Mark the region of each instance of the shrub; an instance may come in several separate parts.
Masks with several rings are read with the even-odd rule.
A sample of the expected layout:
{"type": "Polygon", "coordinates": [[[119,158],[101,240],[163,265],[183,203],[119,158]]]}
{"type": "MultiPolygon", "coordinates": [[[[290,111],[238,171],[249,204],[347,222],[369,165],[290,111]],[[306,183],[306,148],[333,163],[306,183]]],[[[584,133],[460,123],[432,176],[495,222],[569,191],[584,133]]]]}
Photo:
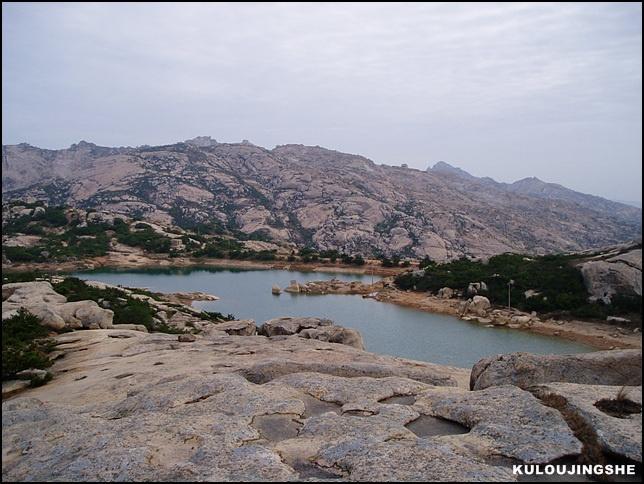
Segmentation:
{"type": "Polygon", "coordinates": [[[231,321],[236,320],[236,318],[233,314],[223,315],[222,313],[218,312],[206,311],[202,311],[201,316],[203,319],[216,320],[231,321]]]}
{"type": "Polygon", "coordinates": [[[572,257],[564,255],[550,255],[530,258],[517,254],[503,254],[490,258],[486,264],[464,258],[444,264],[437,265],[428,260],[423,275],[407,272],[396,277],[395,282],[400,289],[412,289],[435,292],[445,286],[465,292],[470,282],[486,282],[488,289],[486,295],[493,304],[503,305],[507,304],[508,292],[508,281],[513,279],[514,283],[511,289],[512,306],[528,311],[568,311],[575,315],[590,317],[602,317],[606,310],[598,304],[587,303],[587,293],[581,273],[572,263],[572,257]],[[536,290],[541,294],[527,299],[523,293],[529,289],[536,290]]]}
{"type": "Polygon", "coordinates": [[[39,369],[48,368],[52,363],[46,354],[52,350],[52,341],[46,339],[49,333],[48,329],[42,326],[39,318],[21,308],[16,315],[2,322],[2,380],[13,378],[20,371],[32,368],[39,369]]]}
{"type": "Polygon", "coordinates": [[[168,253],[171,247],[171,242],[169,238],[154,231],[151,227],[146,224],[136,224],[136,226],[144,225],[146,228],[132,232],[126,224],[117,224],[115,219],[115,227],[117,239],[120,243],[131,246],[138,246],[149,252],[162,253],[168,253]]]}

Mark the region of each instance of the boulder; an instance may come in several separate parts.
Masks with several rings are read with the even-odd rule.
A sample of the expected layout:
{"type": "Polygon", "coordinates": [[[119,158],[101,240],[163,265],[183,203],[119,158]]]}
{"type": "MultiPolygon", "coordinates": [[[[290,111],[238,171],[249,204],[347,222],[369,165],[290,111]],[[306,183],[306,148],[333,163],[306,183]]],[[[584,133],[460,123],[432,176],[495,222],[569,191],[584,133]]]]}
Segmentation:
{"type": "Polygon", "coordinates": [[[365,349],[363,340],[359,332],[355,330],[334,325],[332,326],[326,326],[315,328],[305,329],[299,332],[298,336],[309,339],[316,339],[333,343],[343,344],[357,348],[362,350],[365,349]]]}
{"type": "Polygon", "coordinates": [[[185,334],[180,334],[177,339],[178,339],[179,342],[192,342],[196,341],[196,339],[195,335],[187,333],[185,334]]]}
{"type": "Polygon", "coordinates": [[[642,296],[642,249],[640,248],[600,260],[591,260],[581,264],[580,269],[587,289],[593,299],[610,303],[612,296],[616,294],[642,296]]]}
{"type": "Polygon", "coordinates": [[[2,318],[5,319],[16,313],[18,309],[23,308],[40,318],[43,325],[58,331],[65,329],[98,328],[104,329],[112,327],[113,311],[101,307],[94,301],[88,300],[84,301],[68,302],[64,296],[55,292],[51,284],[46,281],[29,282],[8,284],[3,286],[2,318]]]}
{"type": "Polygon", "coordinates": [[[517,353],[497,355],[485,358],[476,363],[472,369],[470,380],[470,389],[479,390],[489,387],[510,384],[525,388],[539,384],[554,382],[565,382],[598,385],[642,385],[642,349],[632,350],[612,350],[570,355],[539,355],[521,352],[517,353]]]}
{"type": "Polygon", "coordinates": [[[511,317],[510,321],[520,326],[528,325],[532,320],[532,317],[528,315],[515,315],[511,317]]]}
{"type": "Polygon", "coordinates": [[[448,287],[444,287],[438,290],[437,296],[440,298],[444,298],[447,299],[455,297],[454,296],[454,290],[448,287]]]}
{"type": "Polygon", "coordinates": [[[255,335],[257,332],[257,328],[254,320],[234,320],[236,321],[231,321],[212,325],[216,330],[224,332],[230,335],[249,336],[255,335]]]}
{"type": "Polygon", "coordinates": [[[631,323],[631,320],[630,319],[614,316],[607,316],[606,321],[608,322],[621,323],[626,324],[631,323]]]}
{"type": "Polygon", "coordinates": [[[5,305],[40,302],[41,303],[48,303],[57,304],[64,303],[68,300],[63,296],[55,292],[51,284],[46,281],[34,281],[30,282],[12,283],[2,285],[3,313],[5,305]]]}
{"type": "Polygon", "coordinates": [[[491,308],[491,304],[487,297],[481,296],[476,295],[471,299],[460,304],[459,309],[460,314],[463,315],[468,313],[472,313],[478,316],[483,317],[487,315],[487,311],[491,308]]]}
{"type": "Polygon", "coordinates": [[[299,284],[296,280],[292,280],[287,288],[284,289],[284,291],[294,293],[299,293],[301,292],[301,288],[299,284]]]}
{"type": "MultiPolygon", "coordinates": [[[[359,349],[364,349],[364,344],[361,336],[359,332],[355,330],[341,327],[333,324],[332,320],[317,318],[302,318],[283,317],[267,321],[258,329],[258,334],[270,337],[275,336],[289,336],[296,335],[308,339],[313,339],[352,346],[359,349]]],[[[217,325],[218,330],[221,325],[217,325]]]]}
{"type": "Polygon", "coordinates": [[[291,335],[298,333],[303,329],[312,328],[316,328],[319,326],[329,326],[333,324],[332,320],[316,318],[294,317],[283,317],[281,318],[277,318],[266,321],[259,330],[259,334],[266,336],[291,335]]]}
{"type": "Polygon", "coordinates": [[[276,295],[280,295],[281,293],[281,288],[277,285],[273,285],[271,290],[272,294],[276,295]]]}

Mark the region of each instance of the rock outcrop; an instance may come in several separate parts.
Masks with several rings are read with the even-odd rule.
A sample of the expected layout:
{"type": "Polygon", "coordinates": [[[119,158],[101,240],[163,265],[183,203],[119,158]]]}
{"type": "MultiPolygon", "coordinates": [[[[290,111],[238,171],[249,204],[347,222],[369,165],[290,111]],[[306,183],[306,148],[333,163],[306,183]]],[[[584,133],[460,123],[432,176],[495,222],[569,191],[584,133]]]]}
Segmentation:
{"type": "Polygon", "coordinates": [[[476,316],[485,317],[491,308],[491,304],[488,298],[484,296],[476,295],[472,298],[467,300],[462,303],[459,312],[461,316],[463,316],[468,314],[472,314],[476,316]]]}
{"type": "Polygon", "coordinates": [[[331,326],[323,326],[316,328],[310,328],[304,329],[298,333],[300,337],[347,345],[360,349],[365,349],[363,340],[359,332],[352,329],[333,325],[331,326]]]}
{"type": "Polygon", "coordinates": [[[453,298],[455,294],[455,291],[451,288],[448,287],[444,287],[438,290],[437,297],[447,299],[453,298]]]}
{"type": "Polygon", "coordinates": [[[543,398],[554,395],[562,398],[564,402],[564,409],[575,414],[579,418],[592,430],[603,451],[610,454],[624,457],[642,463],[642,386],[627,386],[589,385],[570,383],[550,383],[531,389],[534,393],[543,398]],[[615,402],[617,408],[627,400],[633,408],[632,412],[616,416],[606,412],[601,406],[601,402],[615,402]]]}
{"type": "Polygon", "coordinates": [[[530,393],[514,386],[506,385],[493,387],[475,392],[453,389],[436,388],[426,391],[417,399],[415,407],[430,415],[458,422],[472,429],[461,444],[478,448],[481,455],[486,456],[496,454],[528,463],[546,463],[565,456],[581,453],[581,443],[574,435],[558,411],[540,404],[539,400],[530,393]]]}
{"type": "Polygon", "coordinates": [[[20,308],[24,308],[41,319],[43,325],[57,331],[69,329],[104,329],[112,327],[113,315],[112,310],[101,308],[96,302],[88,300],[84,301],[68,302],[65,297],[55,292],[51,284],[46,281],[29,282],[8,284],[3,285],[2,320],[15,315],[20,308]]]}
{"type": "Polygon", "coordinates": [[[212,329],[218,331],[222,331],[230,335],[249,336],[255,335],[257,332],[257,328],[254,320],[237,320],[221,323],[211,325],[212,329]]]}
{"type": "Polygon", "coordinates": [[[468,371],[367,353],[352,347],[296,337],[233,336],[223,332],[202,337],[198,335],[192,343],[178,343],[176,336],[117,330],[89,330],[57,336],[57,350],[65,355],[52,366],[53,382],[3,401],[3,480],[127,480],[290,481],[338,479],[344,481],[368,480],[417,481],[516,481],[509,465],[497,462],[501,456],[514,462],[541,463],[580,453],[581,445],[557,411],[542,404],[528,392],[509,385],[473,392],[455,386],[464,381],[468,371]]]}
{"type": "Polygon", "coordinates": [[[266,336],[294,335],[305,329],[317,328],[321,326],[329,326],[334,324],[330,319],[295,317],[282,317],[269,320],[264,323],[259,330],[259,334],[266,336]]]}
{"type": "Polygon", "coordinates": [[[641,350],[613,350],[571,355],[538,355],[527,353],[517,353],[497,355],[482,359],[472,369],[469,387],[473,390],[481,390],[489,387],[509,384],[524,388],[539,384],[554,382],[564,382],[594,385],[642,385],[642,354],[641,350]]]}
{"type": "Polygon", "coordinates": [[[613,295],[642,296],[642,255],[641,242],[629,248],[619,248],[589,259],[579,265],[587,289],[592,299],[610,303],[613,295]]]}
{"type": "Polygon", "coordinates": [[[364,344],[360,333],[354,330],[334,325],[331,320],[318,318],[303,318],[283,317],[269,320],[264,323],[257,333],[270,337],[277,336],[285,336],[296,335],[302,338],[313,339],[352,346],[359,349],[364,349],[364,344]]]}

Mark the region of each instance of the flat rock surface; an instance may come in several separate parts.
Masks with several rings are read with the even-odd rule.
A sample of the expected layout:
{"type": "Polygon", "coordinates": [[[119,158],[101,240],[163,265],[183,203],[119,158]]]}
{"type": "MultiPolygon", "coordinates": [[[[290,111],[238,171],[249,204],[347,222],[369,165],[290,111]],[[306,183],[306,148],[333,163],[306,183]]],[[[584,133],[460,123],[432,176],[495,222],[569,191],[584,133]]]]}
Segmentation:
{"type": "Polygon", "coordinates": [[[471,429],[467,435],[457,437],[458,444],[465,445],[486,457],[498,455],[519,460],[528,463],[546,463],[565,456],[579,454],[583,445],[573,434],[566,422],[558,411],[540,404],[539,400],[530,393],[513,386],[508,385],[474,392],[451,388],[432,388],[424,392],[417,398],[413,408],[423,413],[457,422],[471,429]]]}
{"type": "Polygon", "coordinates": [[[57,336],[59,358],[51,369],[55,378],[45,386],[27,390],[3,402],[3,480],[259,480],[288,481],[325,479],[360,480],[376,479],[415,480],[513,481],[510,470],[490,464],[482,450],[468,443],[468,434],[420,438],[405,426],[421,417],[424,406],[409,403],[444,384],[460,395],[455,385],[466,381],[468,371],[367,353],[348,346],[291,336],[278,339],[256,336],[208,335],[188,344],[177,342],[176,336],[127,330],[85,330],[57,336]]]}
{"type": "Polygon", "coordinates": [[[641,411],[642,397],[642,386],[630,387],[590,385],[567,383],[552,383],[539,386],[534,391],[538,394],[553,394],[563,397],[572,411],[584,419],[595,431],[599,442],[605,451],[637,461],[642,463],[642,415],[641,411]],[[618,418],[603,411],[595,405],[602,399],[608,400],[615,399],[620,392],[628,399],[640,405],[640,411],[629,415],[624,415],[618,418]]]}

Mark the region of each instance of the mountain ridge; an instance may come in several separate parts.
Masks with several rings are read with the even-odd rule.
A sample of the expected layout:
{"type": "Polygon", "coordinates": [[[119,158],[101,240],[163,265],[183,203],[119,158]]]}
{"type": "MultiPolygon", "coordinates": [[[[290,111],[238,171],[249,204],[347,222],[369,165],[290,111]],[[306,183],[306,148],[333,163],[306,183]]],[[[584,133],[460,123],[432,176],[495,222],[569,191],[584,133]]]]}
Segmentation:
{"type": "Polygon", "coordinates": [[[83,141],[61,150],[44,150],[27,144],[3,145],[3,194],[6,199],[37,198],[53,203],[105,210],[181,225],[191,224],[214,225],[223,230],[236,230],[265,238],[357,253],[399,254],[417,256],[429,255],[438,261],[465,256],[483,257],[513,250],[538,253],[587,249],[641,237],[641,210],[530,178],[507,184],[473,176],[446,163],[425,171],[377,164],[364,156],[344,153],[317,146],[286,144],[267,149],[244,140],[240,143],[220,143],[208,136],[202,136],[171,145],[128,147],[104,147],[83,141]]]}

